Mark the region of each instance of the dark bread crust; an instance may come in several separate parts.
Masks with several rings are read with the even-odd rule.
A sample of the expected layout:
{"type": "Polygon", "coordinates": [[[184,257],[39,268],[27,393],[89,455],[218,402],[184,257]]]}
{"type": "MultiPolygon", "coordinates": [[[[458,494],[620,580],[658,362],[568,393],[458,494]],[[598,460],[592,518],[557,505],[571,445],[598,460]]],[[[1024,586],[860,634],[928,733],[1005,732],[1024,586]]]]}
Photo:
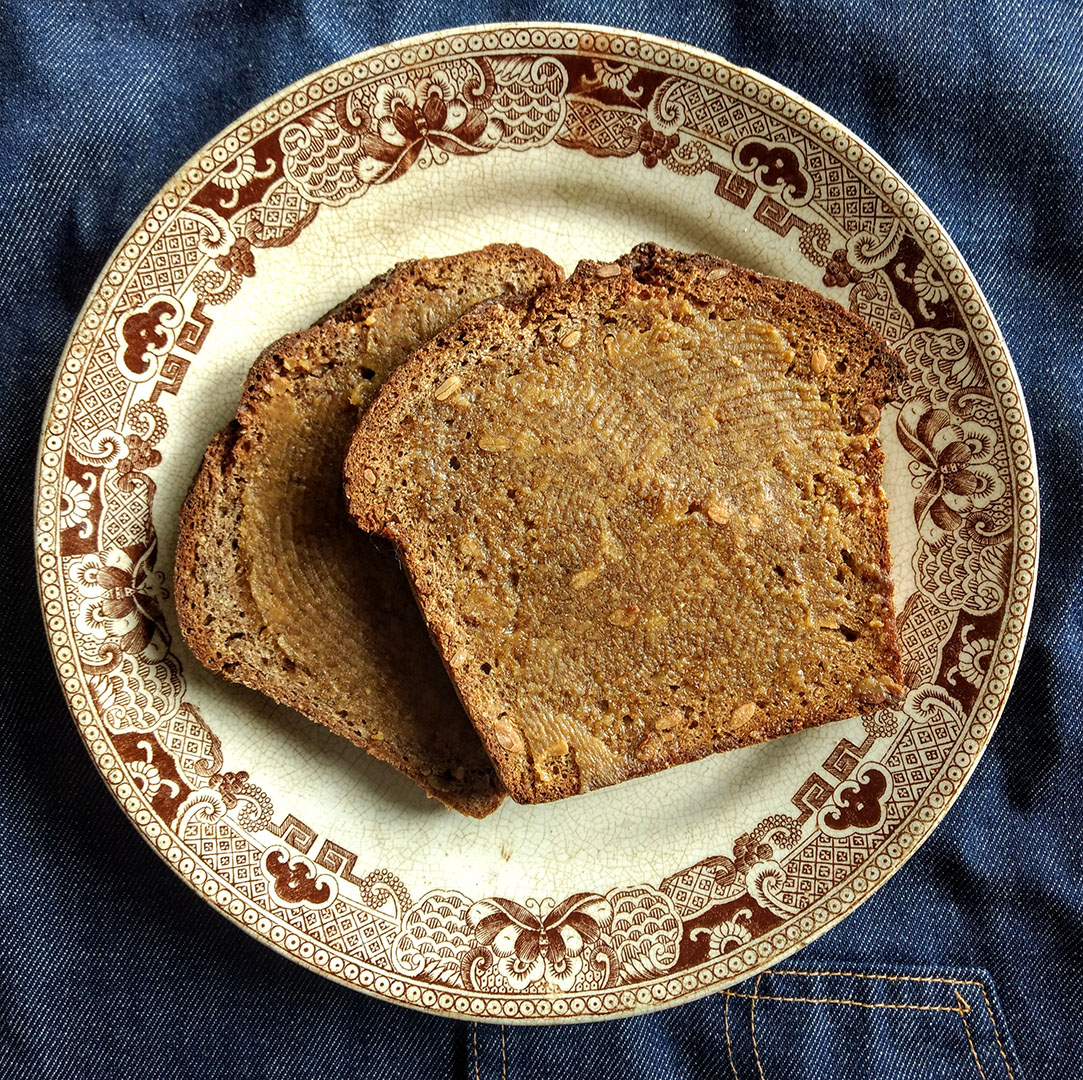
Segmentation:
{"type": "MultiPolygon", "coordinates": [[[[348,452],[344,473],[349,510],[362,528],[389,538],[399,548],[417,598],[458,691],[510,795],[520,802],[548,801],[585,790],[575,748],[570,749],[560,772],[541,781],[518,718],[469,659],[464,667],[460,656],[475,649],[461,612],[450,603],[455,569],[438,552],[442,538],[431,536],[424,513],[413,516],[401,493],[403,447],[419,421],[454,379],[469,385],[503,373],[504,354],[525,367],[536,350],[551,346],[569,328],[612,318],[615,326],[631,304],[645,299],[652,304],[671,294],[712,310],[722,320],[756,319],[781,329],[794,349],[792,369],[807,377],[810,367],[822,396],[837,403],[839,423],[851,436],[874,433],[882,406],[893,398],[904,375],[903,363],[881,336],[841,306],[801,286],[761,275],[707,255],[688,255],[643,244],[615,264],[582,263],[567,282],[528,297],[501,298],[479,306],[420,351],[391,377],[361,420],[348,452]],[[831,351],[831,364],[814,355],[826,345],[831,351]]],[[[623,760],[621,780],[866,711],[901,690],[901,658],[891,597],[886,501],[880,487],[884,456],[877,440],[866,437],[847,462],[859,482],[863,501],[855,528],[866,557],[854,572],[861,587],[884,599],[883,625],[878,634],[877,684],[836,694],[830,703],[795,716],[758,715],[755,727],[731,726],[716,732],[682,730],[681,739],[658,760],[623,760]]],[[[505,430],[515,430],[514,416],[505,430]]]]}
{"type": "MultiPolygon", "coordinates": [[[[844,414],[858,431],[873,426],[859,416],[861,408],[870,405],[877,408],[894,399],[905,376],[904,362],[895,350],[863,320],[834,301],[796,283],[764,275],[710,255],[681,253],[647,242],[638,246],[620,260],[620,265],[628,267],[637,282],[686,294],[713,305],[721,318],[756,317],[779,326],[794,345],[798,366],[804,365],[825,338],[831,338],[848,357],[823,371],[820,382],[825,392],[839,397],[844,414]]],[[[583,263],[579,269],[585,273],[596,273],[597,263],[583,263]]]]}
{"type": "MultiPolygon", "coordinates": [[[[288,655],[265,631],[265,620],[252,590],[243,541],[245,493],[275,437],[274,408],[284,397],[294,400],[303,415],[323,393],[340,398],[347,387],[354,402],[336,401],[335,408],[348,415],[339,461],[357,413],[389,372],[416,346],[479,299],[560,281],[560,269],[539,252],[512,245],[494,245],[465,255],[405,262],[373,280],[309,329],[280,339],[258,356],[247,377],[234,420],[211,441],[182,510],[175,568],[175,598],[181,627],[190,649],[205,666],[295,709],[395,767],[446,804],[470,816],[483,817],[499,806],[504,791],[433,650],[391,548],[353,530],[345,511],[329,527],[346,529],[334,579],[357,582],[352,599],[364,623],[345,627],[366,654],[355,658],[363,674],[369,667],[374,696],[344,700],[330,687],[314,644],[312,662],[303,654],[288,655]],[[436,325],[425,325],[431,307],[436,325]]],[[[328,594],[324,633],[342,633],[341,596],[328,594]]],[[[314,643],[321,640],[320,625],[311,626],[314,643]]],[[[267,549],[266,561],[287,555],[267,549]]],[[[320,603],[318,592],[308,599],[310,609],[320,603]]]]}

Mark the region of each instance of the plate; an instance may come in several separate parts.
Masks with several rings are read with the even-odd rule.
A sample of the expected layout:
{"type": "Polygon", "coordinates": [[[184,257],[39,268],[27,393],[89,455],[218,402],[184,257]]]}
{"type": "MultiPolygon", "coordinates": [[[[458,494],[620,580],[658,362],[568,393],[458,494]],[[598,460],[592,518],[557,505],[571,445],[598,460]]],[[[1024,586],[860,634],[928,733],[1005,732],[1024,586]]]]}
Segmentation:
{"type": "Polygon", "coordinates": [[[64,350],[44,422],[36,499],[36,558],[44,616],[59,676],[89,754],[133,824],[178,874],[242,928],[310,968],[376,996],[443,1015],[514,1023],[583,1020],[641,1013],[721,989],[779,961],[849,914],[902,865],[948,811],[992,736],[1020,657],[1035,583],[1039,508],[1033,447],[1020,387],[992,313],[952,241],[910,188],[845,127],[781,86],[700,50],[636,33],[585,26],[528,24],[456,29],[377,48],[312,75],[258,106],[201,150],[151,202],[104,269],[64,350]],[[556,804],[504,807],[480,823],[448,812],[396,773],[291,712],[206,673],[183,647],[169,595],[178,508],[210,436],[230,418],[247,368],[264,344],[307,323],[396,259],[463,251],[495,240],[535,244],[569,268],[582,256],[611,259],[643,239],[715,254],[814,287],[862,316],[899,347],[911,370],[902,401],[881,422],[907,693],[901,705],[556,804]]]}

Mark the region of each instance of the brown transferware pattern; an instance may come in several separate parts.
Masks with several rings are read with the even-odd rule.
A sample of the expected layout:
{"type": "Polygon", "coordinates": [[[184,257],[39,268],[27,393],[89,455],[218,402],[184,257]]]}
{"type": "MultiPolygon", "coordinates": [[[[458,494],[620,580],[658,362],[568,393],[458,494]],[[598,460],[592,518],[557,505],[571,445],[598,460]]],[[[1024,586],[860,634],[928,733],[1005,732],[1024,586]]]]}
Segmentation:
{"type": "Polygon", "coordinates": [[[240,926],[310,967],[371,994],[444,1015],[532,1023],[629,1015],[717,990],[779,961],[846,915],[897,870],[946,812],[989,742],[1018,664],[1033,594],[1038,538],[1037,484],[1026,410],[1000,331],[957,250],[919,199],[855,136],[784,88],[699,50],[638,34],[584,27],[526,25],[447,31],[373,50],[310,76],[259,106],[197,154],[140,216],[95,285],[62,357],[43,428],[36,503],[36,556],[45,623],[68,704],[96,765],[133,823],[176,871],[240,926]],[[230,414],[245,366],[262,345],[314,318],[358,279],[396,261],[411,238],[435,255],[502,238],[534,244],[568,265],[583,255],[613,257],[647,235],[678,249],[703,248],[818,289],[859,314],[896,346],[911,375],[881,421],[906,695],[900,706],[546,807],[505,807],[484,822],[472,822],[379,784],[356,757],[342,758],[289,718],[216,690],[178,645],[169,583],[175,514],[203,447],[230,414]]]}

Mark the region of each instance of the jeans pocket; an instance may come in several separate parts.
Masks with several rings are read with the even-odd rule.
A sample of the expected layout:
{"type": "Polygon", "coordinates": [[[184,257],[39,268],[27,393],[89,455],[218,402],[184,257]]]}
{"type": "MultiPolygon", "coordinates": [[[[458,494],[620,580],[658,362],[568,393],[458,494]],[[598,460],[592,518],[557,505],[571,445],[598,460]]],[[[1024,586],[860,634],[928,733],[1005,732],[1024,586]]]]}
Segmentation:
{"type": "Polygon", "coordinates": [[[719,1075],[732,1080],[890,1080],[1022,1080],[989,974],[983,969],[970,968],[931,973],[900,968],[806,971],[784,965],[721,994],[727,1063],[719,1075]]]}

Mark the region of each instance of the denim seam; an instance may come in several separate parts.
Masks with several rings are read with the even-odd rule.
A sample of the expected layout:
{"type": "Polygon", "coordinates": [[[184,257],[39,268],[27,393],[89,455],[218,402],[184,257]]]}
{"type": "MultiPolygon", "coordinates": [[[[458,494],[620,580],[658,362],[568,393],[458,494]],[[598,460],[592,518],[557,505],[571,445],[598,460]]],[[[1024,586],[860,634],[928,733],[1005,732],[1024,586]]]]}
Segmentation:
{"type": "Polygon", "coordinates": [[[772,969],[770,973],[776,975],[813,977],[849,977],[890,981],[903,981],[940,983],[948,985],[964,985],[981,987],[984,991],[984,983],[976,980],[958,980],[940,977],[881,974],[843,971],[807,971],[772,969]]]}
{"type": "Polygon", "coordinates": [[[473,1053],[475,1080],[480,1080],[478,1049],[478,1025],[476,1020],[473,1024],[473,1053]]]}
{"type": "Polygon", "coordinates": [[[1009,1080],[1015,1080],[999,1031],[985,984],[979,980],[957,980],[940,977],[863,973],[844,971],[803,971],[784,969],[773,969],[771,974],[791,976],[820,977],[839,977],[843,976],[866,979],[882,979],[886,981],[904,981],[938,983],[949,985],[977,986],[981,991],[996,1043],[1009,1080]]]}
{"type": "Polygon", "coordinates": [[[725,993],[724,1020],[724,1027],[728,1056],[733,1076],[733,1080],[738,1080],[737,1073],[733,1056],[729,1024],[729,1007],[731,995],[731,991],[727,989],[725,993]]]}
{"type": "Polygon", "coordinates": [[[505,1030],[505,1025],[501,1024],[500,1028],[501,1046],[502,1076],[502,1080],[507,1080],[508,1075],[507,1070],[506,1045],[505,1030]]]}
{"type": "Polygon", "coordinates": [[[999,1033],[989,998],[984,984],[980,984],[982,994],[992,1027],[995,1039],[1008,1076],[1010,1080],[1015,1080],[1002,1042],[999,1033]]]}
{"type": "MultiPolygon", "coordinates": [[[[758,990],[763,974],[761,973],[757,978],[753,988],[750,1016],[751,1041],[755,1060],[760,1080],[765,1080],[755,1035],[755,1009],[758,996],[758,990]]],[[[746,995],[736,995],[739,996],[748,996],[746,995]]]]}
{"type": "MultiPolygon", "coordinates": [[[[946,1006],[880,1002],[867,1003],[848,999],[771,995],[761,995],[758,990],[764,972],[757,977],[751,994],[725,990],[724,1027],[731,1069],[735,1080],[737,1076],[729,1033],[728,1015],[730,997],[751,1000],[750,1019],[751,1044],[760,1080],[765,1080],[755,1035],[755,1008],[757,1000],[815,1004],[831,1004],[850,1005],[864,1008],[951,1012],[959,1015],[981,1079],[987,1080],[965,1015],[972,1007],[956,989],[956,1007],[946,1006]]],[[[770,974],[789,976],[820,977],[846,977],[932,983],[954,986],[973,986],[980,989],[1000,1055],[1009,1080],[1015,1080],[1001,1039],[985,984],[979,980],[960,980],[930,976],[916,976],[834,971],[825,972],[774,969],[770,974]]]]}
{"type": "Polygon", "coordinates": [[[970,1006],[956,989],[955,994],[958,1005],[957,1011],[963,1026],[981,1080],[986,1080],[985,1074],[980,1061],[973,1038],[966,1020],[966,1012],[970,1011],[970,1006]]]}
{"type": "Polygon", "coordinates": [[[763,995],[753,992],[752,994],[735,993],[731,996],[752,1000],[754,1005],[757,1000],[792,1003],[829,1004],[845,1005],[871,1009],[882,1009],[947,1012],[952,1013],[958,1012],[958,1007],[949,1005],[922,1005],[907,1003],[875,1002],[863,1002],[850,999],[828,998],[814,998],[799,996],[763,995]]]}

